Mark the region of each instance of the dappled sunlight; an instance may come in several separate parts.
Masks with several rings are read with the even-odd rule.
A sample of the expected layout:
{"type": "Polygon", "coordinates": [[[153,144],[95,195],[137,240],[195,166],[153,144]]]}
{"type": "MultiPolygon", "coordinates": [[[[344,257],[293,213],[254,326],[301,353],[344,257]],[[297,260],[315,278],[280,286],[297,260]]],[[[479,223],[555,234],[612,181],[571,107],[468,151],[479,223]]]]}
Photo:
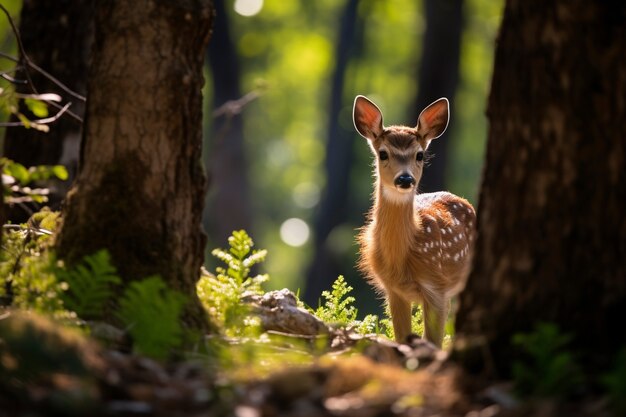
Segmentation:
{"type": "Polygon", "coordinates": [[[298,247],[304,245],[308,241],[310,233],[310,229],[307,223],[303,220],[299,218],[290,218],[283,222],[280,228],[280,235],[283,242],[291,246],[298,247]]]}
{"type": "Polygon", "coordinates": [[[234,11],[241,15],[248,17],[253,16],[259,13],[263,7],[263,0],[235,0],[234,5],[234,11]]]}

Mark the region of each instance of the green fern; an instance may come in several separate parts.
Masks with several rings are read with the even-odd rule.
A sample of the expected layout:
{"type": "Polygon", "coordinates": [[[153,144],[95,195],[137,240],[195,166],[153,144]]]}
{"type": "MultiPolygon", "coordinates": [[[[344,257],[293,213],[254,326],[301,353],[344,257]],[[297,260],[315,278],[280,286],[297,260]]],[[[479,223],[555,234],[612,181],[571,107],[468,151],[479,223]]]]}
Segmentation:
{"type": "Polygon", "coordinates": [[[573,336],[561,332],[559,328],[553,323],[539,323],[535,327],[533,332],[517,334],[513,337],[513,344],[519,347],[523,355],[523,359],[515,361],[511,366],[517,393],[522,396],[541,397],[567,397],[576,391],[584,382],[583,372],[576,362],[575,355],[568,348],[573,336]]]}
{"type": "Polygon", "coordinates": [[[347,284],[343,276],[339,276],[332,285],[332,291],[322,291],[322,295],[325,299],[324,304],[320,306],[313,312],[318,318],[327,323],[333,323],[345,327],[350,328],[361,334],[377,333],[379,328],[379,321],[377,315],[368,315],[362,320],[357,320],[358,310],[353,304],[356,300],[353,296],[347,295],[354,289],[347,284]]]}
{"type": "Polygon", "coordinates": [[[263,294],[262,283],[268,280],[268,275],[258,275],[250,277],[250,268],[254,265],[264,261],[267,254],[266,250],[253,251],[254,242],[244,230],[235,231],[228,240],[230,248],[228,250],[222,249],[216,249],[212,251],[213,255],[225,263],[227,267],[217,267],[215,275],[205,272],[197,283],[197,295],[214,322],[218,324],[228,336],[241,336],[250,332],[256,333],[258,329],[258,320],[254,320],[247,305],[241,301],[244,295],[263,294]]]}
{"type": "Polygon", "coordinates": [[[357,308],[351,304],[355,301],[354,297],[347,295],[354,289],[346,283],[343,276],[339,276],[332,285],[332,291],[323,291],[321,296],[325,298],[324,304],[319,306],[315,312],[316,316],[325,322],[347,325],[351,324],[357,317],[357,308]]]}
{"type": "Polygon", "coordinates": [[[133,340],[133,347],[136,352],[158,359],[165,359],[173,348],[179,347],[183,341],[183,331],[180,325],[180,318],[186,299],[181,293],[168,289],[161,278],[155,276],[131,283],[124,293],[119,303],[119,309],[117,316],[126,327],[133,340]]]}
{"type": "Polygon", "coordinates": [[[115,268],[111,263],[110,256],[107,250],[101,250],[91,255],[85,256],[82,262],[71,270],[58,269],[57,274],[58,278],[68,284],[68,291],[61,296],[65,307],[74,312],[83,319],[101,319],[104,303],[113,296],[113,286],[122,283],[115,268]]]}

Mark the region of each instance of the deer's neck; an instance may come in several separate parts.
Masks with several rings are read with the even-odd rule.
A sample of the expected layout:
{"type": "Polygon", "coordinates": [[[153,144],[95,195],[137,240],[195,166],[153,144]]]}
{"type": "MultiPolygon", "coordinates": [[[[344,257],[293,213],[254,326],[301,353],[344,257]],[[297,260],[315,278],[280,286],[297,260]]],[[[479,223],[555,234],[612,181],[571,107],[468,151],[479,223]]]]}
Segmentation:
{"type": "Polygon", "coordinates": [[[379,186],[377,192],[373,209],[374,229],[374,233],[377,238],[377,242],[381,251],[388,253],[389,257],[404,256],[410,249],[415,239],[416,232],[419,227],[418,220],[415,215],[414,202],[414,195],[401,196],[402,198],[391,197],[379,186]]]}

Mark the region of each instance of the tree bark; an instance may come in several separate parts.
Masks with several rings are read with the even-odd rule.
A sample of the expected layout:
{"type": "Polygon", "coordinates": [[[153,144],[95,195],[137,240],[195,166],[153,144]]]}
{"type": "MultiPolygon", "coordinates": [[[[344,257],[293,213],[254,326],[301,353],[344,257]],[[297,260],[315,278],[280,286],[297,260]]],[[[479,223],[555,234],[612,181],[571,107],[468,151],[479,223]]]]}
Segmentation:
{"type": "Polygon", "coordinates": [[[552,322],[575,337],[571,349],[581,355],[583,364],[606,366],[614,352],[626,343],[621,316],[626,308],[626,144],[626,15],[626,2],[589,2],[581,0],[556,0],[540,1],[508,0],[496,50],[495,66],[488,106],[489,130],[486,166],[480,195],[478,234],[473,267],[457,318],[457,333],[461,339],[484,335],[498,371],[506,376],[515,355],[510,341],[515,333],[530,331],[537,322],[552,322]]]}
{"type": "Polygon", "coordinates": [[[328,238],[334,228],[345,221],[348,196],[350,172],[354,157],[353,153],[354,133],[352,129],[348,131],[340,125],[339,117],[342,109],[348,105],[344,99],[346,75],[349,62],[361,50],[362,26],[358,13],[359,0],[348,0],[342,15],[336,52],[336,64],[333,74],[329,110],[329,117],[326,148],[325,171],[327,182],[315,217],[314,230],[314,256],[307,272],[304,301],[315,307],[323,290],[329,289],[339,273],[338,263],[328,244],[328,238]]]}
{"type": "MultiPolygon", "coordinates": [[[[426,26],[422,41],[422,56],[420,63],[418,81],[418,93],[410,112],[412,118],[415,114],[440,97],[446,97],[451,100],[454,115],[454,99],[458,84],[459,76],[461,37],[463,26],[463,0],[425,0],[424,7],[426,26]]],[[[446,170],[450,145],[450,134],[452,130],[450,125],[445,134],[437,140],[431,142],[427,153],[435,156],[428,164],[425,174],[420,181],[420,192],[427,192],[441,191],[447,188],[446,170]]]]}
{"type": "Polygon", "coordinates": [[[59,254],[69,265],[102,248],[108,249],[121,276],[127,281],[141,279],[154,274],[160,275],[171,287],[179,290],[190,298],[184,321],[191,327],[206,329],[206,317],[197,298],[195,287],[203,257],[205,238],[200,227],[205,185],[201,164],[202,70],[213,17],[212,1],[207,0],[168,1],[164,0],[120,1],[97,2],[95,12],[95,38],[92,63],[89,74],[88,99],[79,173],[75,185],[69,193],[57,245],[59,254]]]}
{"type": "MultiPolygon", "coordinates": [[[[223,246],[233,231],[243,229],[252,235],[252,212],[248,174],[248,163],[245,153],[242,108],[238,108],[214,119],[211,131],[212,147],[209,160],[206,165],[210,171],[209,175],[211,188],[204,223],[216,246],[223,246]]],[[[239,83],[240,76],[239,63],[230,34],[229,21],[223,0],[215,0],[215,5],[217,18],[208,54],[213,84],[213,105],[209,107],[211,112],[229,101],[238,99],[242,96],[239,83]]]]}
{"type": "MultiPolygon", "coordinates": [[[[87,69],[93,32],[93,0],[72,1],[68,0],[60,0],[52,2],[44,0],[27,0],[23,2],[20,18],[20,34],[24,48],[31,61],[48,72],[72,90],[83,96],[86,94],[87,69]]],[[[78,160],[80,136],[82,127],[79,121],[66,115],[50,125],[50,131],[46,133],[34,129],[12,128],[7,130],[4,142],[4,156],[26,166],[63,164],[67,167],[70,177],[68,181],[52,181],[48,205],[57,210],[75,175],[78,160]]],[[[70,110],[82,118],[85,102],[69,95],[46,77],[32,70],[28,73],[33,84],[16,84],[17,92],[28,94],[33,92],[33,86],[39,93],[56,93],[72,103],[70,110]]],[[[25,222],[31,214],[16,206],[10,212],[9,218],[15,223],[25,222]]],[[[16,75],[17,79],[28,80],[24,70],[19,70],[16,75]]],[[[28,115],[28,111],[25,107],[19,110],[28,115]]],[[[56,109],[49,107],[50,114],[54,114],[56,109]]]]}

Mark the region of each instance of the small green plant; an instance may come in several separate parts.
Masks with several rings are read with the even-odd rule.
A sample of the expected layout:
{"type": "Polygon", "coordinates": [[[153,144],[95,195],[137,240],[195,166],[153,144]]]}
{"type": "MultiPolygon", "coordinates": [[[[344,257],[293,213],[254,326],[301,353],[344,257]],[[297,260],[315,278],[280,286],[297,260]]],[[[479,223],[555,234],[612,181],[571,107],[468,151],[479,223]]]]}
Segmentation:
{"type": "Polygon", "coordinates": [[[212,251],[213,255],[225,263],[226,267],[217,267],[215,275],[205,272],[197,284],[197,292],[201,301],[215,323],[219,324],[227,336],[237,336],[258,328],[258,322],[250,314],[248,306],[242,302],[242,298],[247,295],[256,295],[263,294],[262,284],[268,280],[268,276],[261,274],[251,277],[249,276],[251,267],[264,261],[267,254],[266,250],[253,250],[254,242],[244,230],[234,231],[228,241],[230,249],[216,249],[212,251]]]}
{"type": "Polygon", "coordinates": [[[68,316],[68,312],[64,309],[60,296],[67,287],[55,277],[55,259],[50,250],[53,233],[57,226],[59,213],[44,209],[33,215],[27,223],[20,225],[5,225],[2,246],[0,253],[0,275],[3,279],[0,283],[0,297],[2,305],[31,310],[59,318],[64,318],[68,316]]]}
{"type": "Polygon", "coordinates": [[[331,291],[323,291],[321,296],[325,298],[324,304],[319,306],[313,313],[320,319],[327,323],[332,323],[352,329],[361,334],[376,333],[379,327],[379,321],[377,315],[368,315],[362,320],[357,320],[358,310],[353,304],[356,299],[348,294],[354,289],[347,284],[343,276],[339,276],[333,284],[331,291]]]}
{"type": "Polygon", "coordinates": [[[523,358],[513,363],[512,370],[516,390],[518,394],[524,397],[566,397],[570,395],[583,384],[583,374],[576,362],[575,355],[567,349],[572,339],[571,335],[563,334],[554,323],[538,323],[533,332],[515,335],[512,343],[520,348],[523,358]]]}
{"type": "Polygon", "coordinates": [[[160,277],[151,277],[131,283],[124,293],[119,303],[119,309],[117,316],[126,327],[133,340],[133,347],[136,352],[158,359],[165,359],[174,348],[180,347],[183,341],[183,333],[180,323],[180,317],[186,300],[183,295],[168,288],[160,277]]]}
{"type": "Polygon", "coordinates": [[[66,308],[73,311],[80,317],[85,320],[101,318],[104,304],[108,300],[113,296],[113,286],[122,283],[115,268],[111,263],[110,256],[107,250],[100,250],[94,254],[84,257],[83,261],[70,270],[59,268],[56,273],[59,279],[67,283],[68,289],[61,297],[66,308]]]}
{"type": "Polygon", "coordinates": [[[607,391],[611,407],[617,416],[626,416],[626,396],[623,394],[626,393],[626,348],[622,348],[617,355],[612,371],[604,375],[601,379],[601,381],[607,391]]]}

